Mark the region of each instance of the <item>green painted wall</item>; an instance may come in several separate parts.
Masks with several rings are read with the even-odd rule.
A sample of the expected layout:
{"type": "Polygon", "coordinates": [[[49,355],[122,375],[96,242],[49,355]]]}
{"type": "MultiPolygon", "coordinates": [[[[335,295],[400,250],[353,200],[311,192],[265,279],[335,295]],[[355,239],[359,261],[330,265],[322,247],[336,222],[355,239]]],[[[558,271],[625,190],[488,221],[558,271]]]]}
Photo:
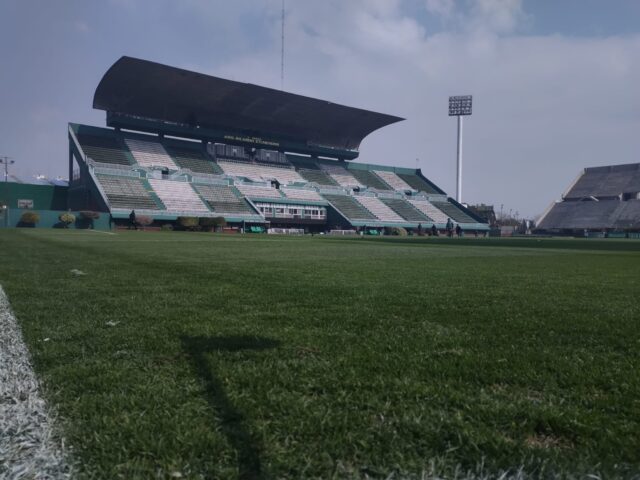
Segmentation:
{"type": "Polygon", "coordinates": [[[31,209],[40,210],[67,210],[67,201],[68,187],[45,185],[24,184],[12,182],[0,182],[0,203],[6,205],[11,209],[18,209],[18,200],[30,200],[34,203],[31,209]]]}
{"type": "MultiPolygon", "coordinates": [[[[16,209],[8,208],[10,209],[0,209],[0,228],[5,227],[23,227],[20,224],[20,218],[25,211],[36,212],[40,217],[40,221],[34,226],[37,228],[63,228],[59,218],[60,214],[67,212],[63,210],[16,209]]],[[[109,213],[101,213],[99,219],[93,221],[93,229],[100,230],[111,230],[110,217],[109,213]]],[[[91,228],[91,225],[85,221],[79,220],[80,216],[77,212],[69,212],[74,214],[77,220],[74,224],[69,225],[69,229],[84,229],[91,228]]]]}

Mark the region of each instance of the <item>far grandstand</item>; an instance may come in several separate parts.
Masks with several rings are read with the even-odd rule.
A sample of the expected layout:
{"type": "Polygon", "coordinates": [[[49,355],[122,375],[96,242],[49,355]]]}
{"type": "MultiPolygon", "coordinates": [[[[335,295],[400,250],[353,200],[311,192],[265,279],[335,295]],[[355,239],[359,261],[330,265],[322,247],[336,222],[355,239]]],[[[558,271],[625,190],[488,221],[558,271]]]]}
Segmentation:
{"type": "Polygon", "coordinates": [[[640,237],[640,163],[585,168],[565,192],[561,200],[553,203],[538,221],[538,230],[548,233],[571,235],[623,236],[640,237]]]}
{"type": "Polygon", "coordinates": [[[351,162],[359,156],[358,149],[363,138],[380,127],[403,120],[398,117],[345,106],[254,85],[236,82],[129,57],[122,57],[106,73],[95,91],[93,107],[107,112],[107,128],[69,123],[69,209],[109,212],[115,225],[126,225],[130,211],[153,218],[156,226],[174,222],[180,217],[223,217],[228,225],[255,231],[277,228],[309,232],[356,229],[370,231],[400,226],[410,231],[435,227],[443,231],[449,219],[466,231],[484,232],[488,230],[487,222],[455,201],[417,169],[351,162]]]}

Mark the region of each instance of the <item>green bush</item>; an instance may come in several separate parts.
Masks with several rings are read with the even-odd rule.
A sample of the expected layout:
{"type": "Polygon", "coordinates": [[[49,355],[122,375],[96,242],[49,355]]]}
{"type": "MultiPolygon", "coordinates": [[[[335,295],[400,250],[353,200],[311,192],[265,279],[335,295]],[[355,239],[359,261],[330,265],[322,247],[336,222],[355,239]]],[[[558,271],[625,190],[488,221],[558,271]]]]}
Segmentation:
{"type": "Polygon", "coordinates": [[[173,225],[169,223],[168,223],[161,225],[161,230],[166,231],[173,231],[174,229],[173,225]]]}
{"type": "Polygon", "coordinates": [[[100,214],[99,212],[91,211],[80,211],[79,214],[80,218],[84,220],[96,220],[100,218],[100,214]]]}
{"type": "Polygon", "coordinates": [[[407,236],[408,234],[406,229],[402,227],[391,227],[389,228],[388,229],[388,233],[389,235],[398,236],[407,236]]]}
{"type": "Polygon", "coordinates": [[[211,217],[200,217],[199,220],[199,224],[200,226],[203,231],[208,232],[212,231],[212,230],[215,225],[215,219],[211,217]]]}
{"type": "Polygon", "coordinates": [[[34,225],[38,223],[40,219],[39,213],[28,211],[22,214],[20,219],[20,223],[27,225],[34,225]]]}
{"type": "Polygon", "coordinates": [[[214,226],[219,227],[223,227],[227,225],[226,219],[223,217],[214,217],[213,219],[215,222],[214,226]]]}
{"type": "Polygon", "coordinates": [[[226,220],[222,217],[199,217],[199,224],[203,231],[211,231],[214,227],[217,231],[217,229],[221,227],[226,226],[226,220]]]}
{"type": "Polygon", "coordinates": [[[62,213],[58,218],[62,224],[63,223],[66,227],[76,221],[76,216],[71,213],[62,213]]]}
{"type": "Polygon", "coordinates": [[[197,231],[199,228],[199,217],[188,217],[177,217],[177,224],[181,226],[184,230],[197,231]]]}

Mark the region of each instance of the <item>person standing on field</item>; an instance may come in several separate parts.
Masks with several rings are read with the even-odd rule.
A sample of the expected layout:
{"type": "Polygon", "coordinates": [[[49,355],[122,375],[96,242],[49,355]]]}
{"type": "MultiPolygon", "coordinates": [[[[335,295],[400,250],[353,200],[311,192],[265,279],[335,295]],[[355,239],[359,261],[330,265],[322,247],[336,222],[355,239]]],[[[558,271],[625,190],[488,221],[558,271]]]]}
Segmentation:
{"type": "Polygon", "coordinates": [[[129,216],[130,224],[130,225],[129,229],[133,228],[133,229],[137,230],[137,226],[136,215],[135,210],[132,210],[129,216]]]}

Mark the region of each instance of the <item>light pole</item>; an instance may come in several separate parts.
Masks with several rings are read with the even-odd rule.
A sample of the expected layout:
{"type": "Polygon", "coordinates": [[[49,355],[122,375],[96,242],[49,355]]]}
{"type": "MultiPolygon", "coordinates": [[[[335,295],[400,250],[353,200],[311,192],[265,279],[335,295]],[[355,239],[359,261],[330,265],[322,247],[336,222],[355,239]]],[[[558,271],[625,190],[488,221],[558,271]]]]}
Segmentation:
{"type": "Polygon", "coordinates": [[[5,176],[5,182],[8,182],[8,169],[9,165],[13,165],[16,161],[9,159],[11,158],[7,156],[4,156],[0,157],[0,164],[4,164],[5,176]]]}
{"type": "Polygon", "coordinates": [[[456,200],[458,203],[462,203],[462,134],[463,126],[462,117],[472,114],[472,95],[467,95],[463,96],[449,96],[449,116],[456,116],[458,125],[457,136],[457,172],[456,195],[456,200]]]}
{"type": "Polygon", "coordinates": [[[2,156],[0,159],[0,164],[4,164],[5,176],[5,203],[3,206],[5,220],[5,224],[7,227],[10,225],[9,220],[9,207],[10,199],[8,181],[8,169],[9,165],[14,165],[15,161],[10,159],[10,157],[6,156],[2,156]]]}

